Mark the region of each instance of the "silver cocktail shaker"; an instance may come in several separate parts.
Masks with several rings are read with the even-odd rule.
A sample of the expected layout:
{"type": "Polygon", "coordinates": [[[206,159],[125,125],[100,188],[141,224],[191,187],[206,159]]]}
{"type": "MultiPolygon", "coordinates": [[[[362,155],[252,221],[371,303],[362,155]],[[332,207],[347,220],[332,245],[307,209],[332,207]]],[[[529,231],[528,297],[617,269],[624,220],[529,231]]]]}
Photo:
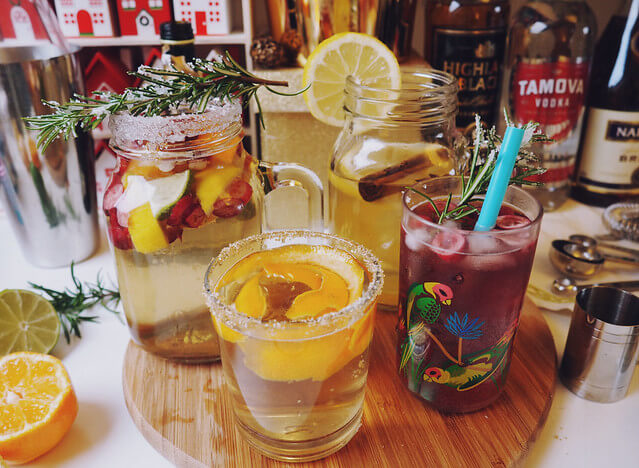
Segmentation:
{"type": "Polygon", "coordinates": [[[60,267],[84,259],[94,252],[99,242],[97,221],[93,146],[91,137],[82,131],[68,141],[57,139],[43,152],[36,148],[36,133],[27,129],[23,118],[48,113],[48,108],[41,103],[42,99],[66,103],[75,93],[83,93],[82,79],[77,64],[74,49],[69,54],[52,44],[27,47],[0,48],[0,198],[4,199],[6,210],[25,257],[35,265],[43,267],[60,267]]]}

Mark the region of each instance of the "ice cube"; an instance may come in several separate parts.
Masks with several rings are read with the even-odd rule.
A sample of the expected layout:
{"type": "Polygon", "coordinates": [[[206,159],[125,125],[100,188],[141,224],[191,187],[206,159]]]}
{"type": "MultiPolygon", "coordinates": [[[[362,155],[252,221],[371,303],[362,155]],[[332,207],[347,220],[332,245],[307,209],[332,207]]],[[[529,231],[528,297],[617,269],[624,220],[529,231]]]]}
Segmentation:
{"type": "Polygon", "coordinates": [[[515,266],[515,256],[508,254],[513,250],[502,239],[486,234],[474,233],[468,237],[469,247],[468,251],[473,253],[464,258],[465,268],[477,271],[496,271],[502,269],[508,269],[515,266]]]}
{"type": "Polygon", "coordinates": [[[198,171],[204,169],[205,169],[208,164],[208,160],[206,159],[198,159],[193,161],[189,161],[189,169],[193,171],[198,171]]]}
{"type": "Polygon", "coordinates": [[[161,172],[171,172],[175,167],[175,161],[167,160],[161,160],[157,161],[157,166],[161,172]]]}
{"type": "Polygon", "coordinates": [[[520,250],[528,246],[531,242],[533,238],[532,233],[529,231],[525,232],[512,232],[500,237],[501,241],[505,243],[508,247],[507,251],[511,252],[513,251],[520,250]]]}
{"type": "Polygon", "coordinates": [[[504,246],[502,241],[494,236],[487,234],[473,233],[467,237],[469,246],[468,251],[474,255],[485,254],[498,253],[502,250],[504,246]]]}
{"type": "Polygon", "coordinates": [[[424,244],[428,243],[431,240],[432,236],[429,232],[425,230],[416,229],[414,230],[406,231],[405,239],[405,244],[408,249],[415,252],[420,250],[424,248],[424,244]]]}
{"type": "Polygon", "coordinates": [[[120,210],[116,210],[118,224],[123,227],[128,228],[129,213],[120,210]]]}

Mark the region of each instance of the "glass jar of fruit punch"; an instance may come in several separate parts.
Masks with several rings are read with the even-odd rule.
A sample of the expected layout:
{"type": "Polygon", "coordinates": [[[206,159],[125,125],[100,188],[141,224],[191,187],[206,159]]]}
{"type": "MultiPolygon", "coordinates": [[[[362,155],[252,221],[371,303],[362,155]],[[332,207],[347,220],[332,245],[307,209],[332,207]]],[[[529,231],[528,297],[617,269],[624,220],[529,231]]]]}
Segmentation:
{"type": "Polygon", "coordinates": [[[386,277],[384,288],[380,300],[382,304],[395,306],[397,302],[399,245],[399,226],[402,212],[401,193],[404,187],[411,185],[417,181],[455,173],[457,168],[455,128],[455,116],[457,108],[457,80],[450,74],[435,70],[421,69],[402,72],[402,89],[386,89],[358,83],[349,76],[345,89],[345,124],[336,142],[329,172],[329,226],[332,232],[360,243],[372,250],[381,261],[386,277]]]}
{"type": "Polygon", "coordinates": [[[312,228],[321,227],[322,195],[321,184],[313,172],[300,166],[285,164],[263,165],[244,150],[242,142],[241,104],[225,101],[211,104],[204,113],[195,114],[181,109],[173,115],[146,117],[123,113],[110,116],[111,148],[117,153],[117,163],[105,192],[103,207],[108,221],[108,232],[115,258],[119,285],[124,309],[132,336],[145,350],[166,358],[192,362],[211,361],[219,358],[218,342],[202,292],[202,278],[212,257],[231,242],[262,231],[264,222],[263,210],[265,190],[276,188],[281,177],[295,180],[307,190],[312,228]]]}

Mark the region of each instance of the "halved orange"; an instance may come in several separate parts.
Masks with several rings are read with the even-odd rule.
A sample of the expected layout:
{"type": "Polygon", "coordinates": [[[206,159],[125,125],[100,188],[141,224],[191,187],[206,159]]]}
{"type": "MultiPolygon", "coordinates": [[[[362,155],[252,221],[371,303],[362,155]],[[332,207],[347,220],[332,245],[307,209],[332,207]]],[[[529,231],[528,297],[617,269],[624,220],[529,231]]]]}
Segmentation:
{"type": "Polygon", "coordinates": [[[61,361],[50,355],[28,352],[18,352],[0,358],[0,456],[10,463],[25,463],[34,459],[45,453],[57,445],[70,428],[77,414],[78,408],[77,399],[66,371],[61,361]]]}

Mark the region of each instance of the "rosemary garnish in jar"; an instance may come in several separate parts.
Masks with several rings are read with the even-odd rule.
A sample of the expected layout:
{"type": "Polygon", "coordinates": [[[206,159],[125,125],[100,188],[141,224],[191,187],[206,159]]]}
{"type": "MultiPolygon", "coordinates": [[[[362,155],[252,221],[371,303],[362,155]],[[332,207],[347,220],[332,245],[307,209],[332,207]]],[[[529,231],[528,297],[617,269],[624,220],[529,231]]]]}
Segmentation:
{"type": "MultiPolygon", "coordinates": [[[[481,201],[479,195],[485,194],[495,167],[502,140],[502,136],[498,135],[494,126],[489,129],[483,127],[480,116],[475,114],[475,127],[473,144],[469,148],[468,156],[465,160],[460,169],[462,189],[458,200],[453,204],[453,193],[449,194],[442,208],[438,207],[434,200],[426,194],[412,187],[408,189],[426,198],[433,208],[439,224],[447,220],[456,221],[480,210],[470,203],[481,201]]],[[[528,177],[544,173],[547,170],[539,166],[540,160],[530,149],[531,144],[552,142],[545,134],[538,132],[539,124],[535,122],[529,122],[522,127],[525,133],[517,158],[514,171],[508,185],[518,185],[541,186],[540,182],[527,180],[528,177]]],[[[507,125],[514,125],[505,111],[504,112],[507,125]]]]}
{"type": "Polygon", "coordinates": [[[272,88],[272,86],[288,86],[288,82],[267,80],[254,75],[236,62],[228,52],[218,61],[196,59],[189,64],[190,72],[174,69],[169,70],[146,66],[142,66],[128,74],[144,80],[144,86],[136,88],[128,88],[121,94],[105,92],[95,92],[96,98],[76,94],[69,103],[61,103],[43,100],[45,104],[54,110],[51,114],[25,118],[29,128],[38,131],[37,146],[43,151],[52,141],[61,136],[66,140],[71,136],[75,137],[78,128],[85,131],[94,129],[109,115],[119,112],[129,112],[133,115],[152,116],[166,115],[172,110],[185,106],[195,112],[204,112],[212,99],[244,99],[245,106],[254,97],[257,106],[261,125],[264,125],[261,113],[261,108],[256,92],[261,86],[278,95],[293,96],[299,94],[306,89],[291,93],[283,93],[272,88]]]}

